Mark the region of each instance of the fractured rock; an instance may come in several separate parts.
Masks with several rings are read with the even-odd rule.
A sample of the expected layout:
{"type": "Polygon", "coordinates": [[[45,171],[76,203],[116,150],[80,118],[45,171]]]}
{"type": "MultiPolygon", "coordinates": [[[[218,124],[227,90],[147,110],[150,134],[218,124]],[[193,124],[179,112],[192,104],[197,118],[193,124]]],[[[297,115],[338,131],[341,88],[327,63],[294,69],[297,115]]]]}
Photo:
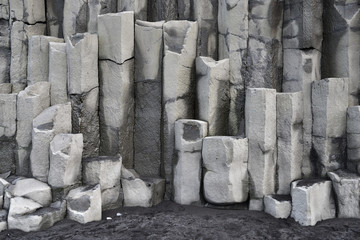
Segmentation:
{"type": "MultiPolygon", "coordinates": [[[[15,184],[10,187],[9,188],[10,194],[15,197],[22,197],[30,199],[38,203],[42,206],[45,207],[45,206],[49,206],[52,200],[51,189],[47,184],[32,178],[25,178],[27,179],[22,179],[18,180],[15,184]]],[[[11,207],[11,202],[10,204],[10,209],[11,207]]]]}
{"type": "Polygon", "coordinates": [[[117,12],[132,11],[134,12],[135,19],[137,19],[145,21],[147,20],[147,16],[148,0],[117,0],[117,12]]]}
{"type": "Polygon", "coordinates": [[[1,232],[8,229],[7,218],[8,213],[7,212],[6,210],[0,210],[0,232],[1,232]]]}
{"type": "Polygon", "coordinates": [[[269,214],[276,218],[287,218],[290,216],[292,207],[291,204],[291,196],[289,195],[269,195],[264,198],[264,204],[265,208],[264,211],[269,214]]]}
{"type": "Polygon", "coordinates": [[[21,21],[27,24],[31,24],[32,25],[38,22],[44,22],[46,21],[45,10],[45,1],[43,0],[11,0],[9,1],[10,5],[10,16],[13,21],[21,21]]]}
{"type": "Polygon", "coordinates": [[[18,229],[22,230],[22,226],[21,224],[19,225],[17,221],[17,218],[36,211],[38,209],[42,207],[40,204],[30,199],[25,198],[21,197],[15,197],[10,199],[10,206],[8,214],[8,228],[11,229],[18,229]]]}
{"type": "Polygon", "coordinates": [[[3,2],[0,1],[0,30],[1,34],[0,39],[0,84],[2,83],[6,83],[10,82],[10,72],[11,52],[11,48],[10,50],[11,44],[10,45],[11,32],[10,26],[8,19],[8,14],[7,14],[2,11],[7,11],[3,2]],[[5,16],[1,15],[5,14],[5,16]],[[3,19],[7,17],[7,19],[3,19]]]}
{"type": "Polygon", "coordinates": [[[352,106],[354,107],[349,107],[347,110],[347,164],[347,168],[352,171],[360,173],[360,118],[360,106],[352,106]]]}
{"type": "Polygon", "coordinates": [[[112,188],[104,189],[101,194],[102,202],[102,210],[116,209],[117,208],[121,207],[123,204],[123,198],[124,200],[123,192],[121,186],[122,185],[119,185],[112,188]]]}
{"type": "MultiPolygon", "coordinates": [[[[0,94],[0,139],[14,137],[16,132],[16,110],[17,98],[17,94],[0,94]]],[[[3,168],[2,171],[4,171],[3,168]]],[[[0,142],[2,141],[1,139],[0,142]]]]}
{"type": "Polygon", "coordinates": [[[64,6],[64,0],[46,0],[46,11],[47,31],[48,35],[51,36],[56,37],[63,38],[63,26],[64,6]]]}
{"type": "Polygon", "coordinates": [[[164,20],[168,21],[177,19],[178,12],[177,11],[177,4],[178,0],[158,0],[154,1],[150,0],[148,3],[148,21],[152,22],[164,20]]]}

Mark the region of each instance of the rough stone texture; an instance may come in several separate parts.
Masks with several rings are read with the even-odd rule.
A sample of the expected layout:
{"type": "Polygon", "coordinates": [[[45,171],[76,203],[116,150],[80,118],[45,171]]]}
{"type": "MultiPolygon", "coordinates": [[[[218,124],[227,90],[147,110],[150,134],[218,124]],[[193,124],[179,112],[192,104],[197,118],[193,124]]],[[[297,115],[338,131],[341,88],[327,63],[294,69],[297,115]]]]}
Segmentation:
{"type": "Polygon", "coordinates": [[[360,209],[359,205],[360,199],[360,176],[354,173],[351,173],[347,171],[342,170],[338,170],[334,172],[330,172],[326,175],[328,175],[332,181],[334,191],[336,195],[337,213],[337,218],[360,218],[360,209]]]}
{"type": "Polygon", "coordinates": [[[315,173],[315,164],[312,162],[310,157],[312,145],[312,112],[311,105],[312,81],[321,79],[321,53],[314,49],[303,50],[291,49],[284,49],[284,60],[283,83],[282,87],[284,92],[296,92],[303,91],[304,114],[303,125],[303,154],[302,173],[304,177],[312,177],[315,173]]]}
{"type": "Polygon", "coordinates": [[[253,198],[249,200],[249,210],[252,211],[264,211],[264,199],[262,198],[253,198]]]}
{"type": "Polygon", "coordinates": [[[347,98],[348,94],[348,79],[344,78],[329,78],[331,79],[326,79],[314,81],[312,85],[312,107],[313,121],[312,142],[313,140],[312,161],[317,163],[318,176],[326,176],[327,172],[336,170],[343,167],[346,161],[346,113],[348,106],[348,102],[347,98]]]}
{"type": "Polygon", "coordinates": [[[164,21],[154,23],[137,20],[135,26],[135,114],[134,137],[134,169],[140,174],[145,177],[160,177],[161,169],[161,124],[162,104],[161,100],[162,92],[162,69],[163,47],[163,27],[164,21]]]}
{"type": "Polygon", "coordinates": [[[12,84],[10,83],[0,83],[0,94],[8,94],[12,93],[12,84]]]}
{"type": "Polygon", "coordinates": [[[49,42],[49,74],[48,79],[51,85],[50,92],[51,101],[51,105],[62,104],[68,102],[67,89],[67,80],[68,76],[67,61],[66,47],[66,43],[57,43],[49,42]]]}
{"type": "Polygon", "coordinates": [[[218,20],[219,42],[219,59],[229,58],[230,78],[230,101],[229,124],[229,134],[234,135],[243,135],[245,131],[245,95],[246,67],[249,29],[248,28],[248,1],[235,0],[237,1],[220,0],[219,3],[218,20]]]}
{"type": "Polygon", "coordinates": [[[213,60],[212,58],[204,57],[198,57],[196,60],[196,66],[197,84],[196,88],[197,92],[197,115],[198,119],[209,122],[209,135],[211,136],[228,135],[228,122],[230,102],[229,81],[230,77],[229,72],[229,59],[218,61],[213,60]]]}
{"type": "Polygon", "coordinates": [[[208,126],[207,122],[192,120],[182,119],[175,122],[175,148],[177,152],[177,161],[174,165],[174,202],[184,205],[188,205],[194,203],[199,203],[201,198],[200,195],[202,168],[201,154],[203,138],[208,135],[208,126]]]}
{"type": "Polygon", "coordinates": [[[202,149],[203,164],[205,173],[203,181],[204,187],[204,196],[207,201],[214,204],[226,204],[243,202],[248,199],[248,192],[249,188],[248,173],[247,169],[248,165],[248,139],[241,139],[234,137],[229,137],[220,136],[216,137],[206,137],[203,142],[203,151],[202,149]]]}
{"type": "Polygon", "coordinates": [[[0,18],[5,20],[9,20],[10,16],[10,9],[9,0],[1,0],[0,3],[0,18]]]}
{"type": "Polygon", "coordinates": [[[347,144],[347,168],[352,171],[360,173],[360,164],[359,166],[360,160],[360,110],[360,106],[352,106],[354,107],[349,107],[347,110],[347,144]]]}
{"type": "Polygon", "coordinates": [[[295,93],[278,93],[276,97],[277,111],[277,153],[278,151],[277,160],[277,178],[278,186],[277,193],[284,195],[290,194],[291,187],[291,182],[301,179],[301,172],[303,149],[303,118],[304,114],[303,97],[303,92],[297,92],[295,93]]]}
{"type": "Polygon", "coordinates": [[[106,189],[103,190],[101,195],[102,201],[102,208],[103,212],[105,210],[116,209],[122,206],[123,204],[123,198],[124,200],[123,192],[121,186],[122,185],[119,185],[112,188],[106,189]]]}
{"type": "Polygon", "coordinates": [[[174,152],[174,125],[176,120],[192,118],[194,115],[194,100],[195,80],[194,82],[196,48],[198,28],[197,22],[181,21],[169,21],[164,24],[164,47],[165,55],[163,59],[163,106],[163,138],[162,152],[163,154],[163,171],[166,181],[166,195],[169,199],[172,192],[172,176],[174,152]]]}
{"type": "Polygon", "coordinates": [[[11,229],[16,229],[23,230],[22,228],[23,224],[18,224],[17,219],[27,214],[35,212],[38,209],[42,207],[40,204],[30,199],[25,198],[21,197],[15,197],[10,199],[10,206],[8,216],[8,228],[11,229]]]}
{"type": "Polygon", "coordinates": [[[46,0],[46,14],[47,30],[47,34],[50,36],[56,37],[63,38],[63,26],[64,6],[64,0],[46,0]]]}
{"type": "Polygon", "coordinates": [[[150,0],[148,3],[148,21],[152,22],[164,20],[168,21],[177,19],[177,0],[150,0]]]}
{"type": "Polygon", "coordinates": [[[266,195],[275,194],[275,178],[277,154],[276,143],[276,90],[272,89],[257,89],[251,88],[247,89],[245,114],[246,118],[246,133],[249,143],[249,161],[248,166],[250,186],[250,198],[261,198],[266,195]]]}
{"type": "Polygon", "coordinates": [[[26,87],[27,79],[27,74],[28,52],[28,41],[32,36],[37,35],[44,35],[46,30],[46,24],[41,23],[37,23],[33,25],[28,25],[20,21],[15,21],[11,26],[11,54],[10,77],[11,83],[14,85],[12,90],[14,93],[18,93],[26,87]]]}
{"type": "Polygon", "coordinates": [[[65,188],[76,184],[81,182],[81,178],[83,142],[83,138],[82,134],[57,134],[53,139],[50,144],[50,166],[49,170],[48,183],[54,188],[65,188]]]}
{"type": "Polygon", "coordinates": [[[38,22],[44,22],[46,21],[45,10],[45,1],[43,0],[11,0],[9,1],[10,5],[10,16],[13,21],[21,21],[27,24],[31,24],[32,25],[38,22]]]}
{"type": "Polygon", "coordinates": [[[0,208],[1,210],[4,206],[4,203],[6,190],[10,184],[10,183],[5,180],[6,179],[0,178],[0,208]]]}
{"type": "Polygon", "coordinates": [[[314,48],[321,51],[323,36],[323,25],[322,21],[323,9],[323,0],[300,0],[296,1],[290,0],[285,0],[284,11],[283,41],[283,47],[286,49],[305,49],[314,48]]]}
{"type": "Polygon", "coordinates": [[[336,77],[338,78],[349,77],[349,106],[358,105],[359,101],[360,67],[359,69],[360,60],[359,58],[360,50],[360,36],[359,32],[360,22],[360,7],[358,2],[353,0],[348,0],[344,1],[338,0],[329,0],[324,2],[324,19],[323,17],[324,34],[322,64],[322,78],[329,78],[336,77]]]}
{"type": "Polygon", "coordinates": [[[16,174],[18,175],[25,176],[29,174],[30,168],[30,161],[29,161],[31,149],[32,132],[33,124],[33,119],[38,116],[41,112],[50,106],[50,96],[49,98],[50,83],[46,82],[40,82],[28,87],[23,91],[18,94],[17,103],[17,125],[16,140],[17,144],[16,157],[16,174]]]}
{"type": "Polygon", "coordinates": [[[117,10],[118,12],[129,11],[133,11],[134,13],[135,19],[137,19],[145,21],[147,20],[148,10],[148,0],[117,0],[117,10]]]}
{"type": "MultiPolygon", "coordinates": [[[[11,57],[10,40],[11,34],[9,20],[8,22],[9,17],[8,13],[9,9],[4,5],[0,5],[0,30],[1,34],[0,39],[0,84],[2,83],[6,83],[10,82],[10,67],[11,57]]],[[[0,2],[0,4],[5,4],[3,3],[0,2]]]]}
{"type": "Polygon", "coordinates": [[[61,104],[50,107],[45,110],[41,113],[33,120],[32,141],[32,148],[30,156],[30,165],[32,176],[40,181],[47,182],[49,173],[50,165],[50,152],[49,154],[50,143],[57,134],[62,133],[70,133],[72,128],[71,123],[71,107],[70,103],[66,104],[61,104]]]}
{"type": "Polygon", "coordinates": [[[283,17],[284,1],[274,0],[261,1],[255,0],[249,0],[249,35],[247,65],[248,78],[246,80],[246,86],[250,88],[273,88],[281,91],[282,79],[283,58],[282,53],[282,35],[283,17]]]}
{"type": "Polygon", "coordinates": [[[100,0],[101,9],[100,10],[100,15],[110,13],[116,13],[117,11],[117,4],[118,0],[100,0]]]}
{"type": "Polygon", "coordinates": [[[29,40],[28,54],[27,77],[27,85],[31,85],[37,82],[45,81],[45,82],[49,81],[49,42],[55,42],[62,43],[65,41],[62,39],[53,37],[43,36],[32,36],[29,40]]]}
{"type": "MultiPolygon", "coordinates": [[[[16,130],[16,113],[17,95],[15,94],[0,94],[0,142],[5,138],[11,138],[15,136],[16,130]]],[[[5,171],[2,168],[1,171],[5,171]]]]}
{"type": "Polygon", "coordinates": [[[7,218],[7,211],[5,210],[0,210],[0,232],[4,231],[8,229],[7,218]]]}
{"type": "Polygon", "coordinates": [[[291,202],[291,197],[287,195],[269,195],[264,198],[264,204],[265,208],[264,211],[269,214],[276,218],[287,218],[290,216],[292,207],[291,202]]]}
{"type": "Polygon", "coordinates": [[[313,226],[319,221],[328,219],[335,218],[336,211],[335,206],[332,189],[332,185],[331,181],[323,180],[318,180],[304,180],[296,181],[292,183],[292,188],[291,192],[292,200],[292,210],[291,217],[304,226],[313,226]]]}
{"type": "Polygon", "coordinates": [[[72,220],[76,221],[83,224],[94,221],[100,221],[102,216],[101,206],[102,204],[101,199],[101,195],[100,184],[93,186],[84,186],[71,190],[66,198],[67,202],[67,217],[72,220]]]}

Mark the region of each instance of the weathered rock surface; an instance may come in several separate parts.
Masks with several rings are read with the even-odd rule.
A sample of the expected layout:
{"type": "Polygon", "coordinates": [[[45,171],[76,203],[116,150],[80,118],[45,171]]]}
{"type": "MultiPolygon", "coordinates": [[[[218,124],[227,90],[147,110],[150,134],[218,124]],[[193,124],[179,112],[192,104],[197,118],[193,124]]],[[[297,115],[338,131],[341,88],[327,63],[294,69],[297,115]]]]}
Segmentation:
{"type": "Polygon", "coordinates": [[[360,160],[360,107],[358,106],[352,106],[354,107],[349,107],[347,110],[347,144],[347,168],[352,171],[360,173],[360,164],[359,166],[360,160]]]}
{"type": "Polygon", "coordinates": [[[248,173],[247,169],[248,165],[248,139],[241,139],[234,137],[229,137],[219,136],[217,137],[206,137],[203,142],[203,148],[202,153],[203,161],[203,165],[205,169],[205,173],[203,182],[204,186],[204,196],[207,201],[214,204],[226,204],[243,202],[247,200],[249,187],[248,173]]]}
{"type": "Polygon", "coordinates": [[[129,11],[133,11],[135,19],[146,21],[147,19],[148,0],[117,0],[117,12],[129,11]]]}
{"type": "Polygon", "coordinates": [[[332,189],[332,185],[331,181],[323,180],[318,180],[304,180],[296,181],[292,183],[292,188],[291,192],[292,200],[292,210],[291,217],[304,226],[314,226],[317,222],[328,219],[335,218],[336,211],[335,206],[332,189]]]}
{"type": "Polygon", "coordinates": [[[10,2],[9,0],[10,6],[10,16],[13,21],[21,21],[27,24],[33,25],[34,24],[38,22],[44,22],[46,21],[45,10],[45,1],[43,0],[11,0],[10,2]]]}
{"type": "Polygon", "coordinates": [[[0,210],[0,232],[8,229],[7,218],[7,214],[8,214],[6,210],[0,210]]]}
{"type": "Polygon", "coordinates": [[[8,94],[12,93],[12,84],[10,83],[0,83],[0,94],[8,94]]]}
{"type": "Polygon", "coordinates": [[[16,198],[11,198],[10,202],[10,206],[8,214],[8,220],[7,218],[8,224],[8,228],[11,229],[27,230],[25,225],[22,223],[23,224],[19,224],[18,219],[22,217],[24,217],[24,215],[29,214],[34,212],[38,209],[42,207],[40,204],[30,199],[25,198],[21,197],[14,197],[16,198]]]}
{"type": "MultiPolygon", "coordinates": [[[[17,95],[15,94],[0,94],[0,139],[7,138],[11,138],[15,136],[16,130],[16,114],[17,95]]],[[[1,171],[5,171],[7,170],[3,170],[1,171]]],[[[0,142],[2,141],[1,139],[0,142]]]]}
{"type": "Polygon", "coordinates": [[[2,83],[6,83],[10,82],[10,69],[11,55],[10,42],[11,34],[11,30],[9,22],[9,10],[8,5],[5,5],[9,3],[8,2],[7,0],[6,1],[1,3],[0,10],[0,30],[2,35],[0,37],[0,84],[2,83]]]}
{"type": "Polygon", "coordinates": [[[276,218],[287,218],[290,216],[292,207],[291,202],[291,196],[289,195],[269,195],[264,198],[264,204],[265,208],[264,211],[269,214],[276,218]]]}
{"type": "Polygon", "coordinates": [[[64,6],[64,1],[66,0],[46,0],[46,12],[47,32],[49,36],[57,37],[62,38],[63,38],[63,26],[64,6]]]}
{"type": "Polygon", "coordinates": [[[158,0],[154,1],[150,0],[148,3],[148,21],[152,22],[164,20],[168,21],[177,19],[177,13],[178,15],[177,8],[177,0],[158,0]]]}

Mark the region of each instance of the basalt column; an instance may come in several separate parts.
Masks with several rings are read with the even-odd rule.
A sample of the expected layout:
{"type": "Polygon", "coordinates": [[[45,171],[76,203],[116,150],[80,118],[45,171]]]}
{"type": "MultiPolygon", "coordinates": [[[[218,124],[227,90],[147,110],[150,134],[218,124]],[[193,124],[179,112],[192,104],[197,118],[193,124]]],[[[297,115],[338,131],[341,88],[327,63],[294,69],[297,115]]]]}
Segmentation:
{"type": "Polygon", "coordinates": [[[135,19],[137,19],[145,21],[147,20],[147,16],[148,0],[117,0],[117,12],[130,11],[134,11],[135,19]]]}
{"type": "Polygon", "coordinates": [[[161,124],[162,104],[161,100],[162,88],[162,69],[163,47],[163,26],[164,22],[158,22],[152,23],[137,20],[135,26],[135,112],[134,147],[134,168],[142,177],[159,177],[161,172],[160,170],[161,164],[161,124]]]}
{"type": "Polygon", "coordinates": [[[150,22],[157,21],[165,20],[167,21],[172,20],[176,20],[177,18],[177,0],[149,0],[148,3],[148,21],[152,21],[150,22]]]}
{"type": "Polygon", "coordinates": [[[10,82],[10,61],[11,57],[10,40],[10,28],[9,21],[10,15],[9,0],[1,0],[0,3],[1,7],[0,8],[0,30],[1,34],[0,39],[0,84],[2,83],[6,83],[10,82]]]}
{"type": "Polygon", "coordinates": [[[195,81],[194,77],[196,50],[198,27],[197,22],[183,21],[170,21],[164,24],[164,37],[165,55],[163,59],[163,115],[163,144],[162,148],[163,174],[166,179],[166,197],[170,199],[172,191],[172,183],[173,161],[175,157],[175,134],[174,129],[175,121],[179,119],[191,119],[194,115],[194,99],[195,81]]]}

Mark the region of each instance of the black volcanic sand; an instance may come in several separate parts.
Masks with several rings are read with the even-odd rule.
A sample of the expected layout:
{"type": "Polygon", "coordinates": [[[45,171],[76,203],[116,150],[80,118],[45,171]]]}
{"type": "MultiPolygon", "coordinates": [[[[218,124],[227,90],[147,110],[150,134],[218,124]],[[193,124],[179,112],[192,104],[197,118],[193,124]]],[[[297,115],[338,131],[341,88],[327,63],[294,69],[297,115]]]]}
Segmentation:
{"type": "Polygon", "coordinates": [[[153,208],[123,208],[112,211],[107,211],[103,213],[103,220],[98,222],[94,222],[83,225],[69,220],[64,220],[56,224],[51,228],[47,230],[39,232],[25,233],[13,230],[0,233],[0,239],[29,239],[33,240],[38,239],[82,239],[158,239],[242,239],[246,240],[253,239],[309,239],[313,240],[318,239],[360,239],[360,219],[333,219],[320,222],[314,227],[302,227],[290,218],[286,220],[278,220],[267,214],[262,212],[258,212],[241,210],[223,210],[190,206],[181,206],[171,202],[166,201],[153,208]],[[119,217],[115,216],[118,212],[123,215],[119,217]],[[113,220],[106,220],[106,217],[111,217],[113,220]]]}

